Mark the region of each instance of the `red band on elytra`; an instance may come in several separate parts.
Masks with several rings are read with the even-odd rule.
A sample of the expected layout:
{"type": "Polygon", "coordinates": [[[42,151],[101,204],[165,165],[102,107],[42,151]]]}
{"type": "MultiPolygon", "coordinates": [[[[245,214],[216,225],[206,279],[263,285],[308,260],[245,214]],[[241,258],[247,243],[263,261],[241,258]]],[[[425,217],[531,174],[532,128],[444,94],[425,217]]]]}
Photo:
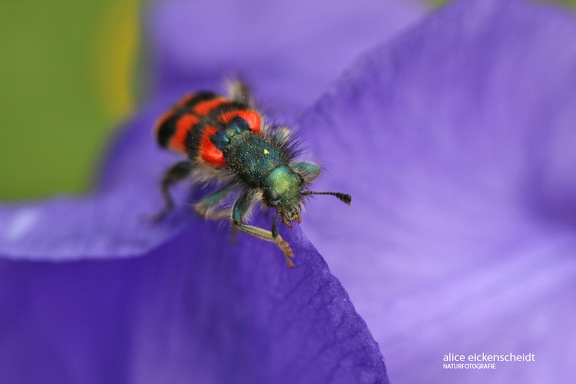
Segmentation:
{"type": "Polygon", "coordinates": [[[229,102],[228,100],[222,97],[218,97],[211,99],[207,100],[197,103],[193,109],[194,113],[200,116],[204,116],[210,113],[214,109],[224,104],[229,102]]]}
{"type": "Polygon", "coordinates": [[[261,127],[261,120],[260,116],[257,111],[251,110],[235,110],[233,111],[225,112],[220,115],[219,120],[223,123],[227,123],[237,116],[243,119],[249,124],[250,130],[256,133],[260,133],[261,127]]]}
{"type": "Polygon", "coordinates": [[[214,168],[222,168],[226,165],[223,152],[221,151],[212,143],[211,138],[214,134],[218,132],[217,128],[213,126],[208,126],[204,131],[202,137],[200,141],[199,151],[199,155],[202,160],[203,161],[214,168]]]}
{"type": "Polygon", "coordinates": [[[169,148],[179,152],[186,153],[186,139],[188,134],[193,127],[198,123],[199,119],[198,117],[192,114],[183,115],[178,121],[177,120],[175,133],[169,142],[169,148]]]}

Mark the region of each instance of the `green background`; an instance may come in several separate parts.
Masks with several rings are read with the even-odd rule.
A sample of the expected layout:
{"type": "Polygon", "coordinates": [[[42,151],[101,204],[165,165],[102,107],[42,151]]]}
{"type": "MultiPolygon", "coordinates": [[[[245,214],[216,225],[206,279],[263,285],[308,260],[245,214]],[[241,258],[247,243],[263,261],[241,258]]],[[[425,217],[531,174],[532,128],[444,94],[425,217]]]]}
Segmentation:
{"type": "Polygon", "coordinates": [[[138,43],[138,0],[52,0],[48,1],[14,0],[1,0],[0,8],[0,200],[37,198],[59,193],[81,193],[88,190],[107,138],[120,121],[128,116],[133,108],[132,79],[138,43]]]}
{"type": "MultiPolygon", "coordinates": [[[[0,201],[39,198],[59,193],[76,194],[88,191],[107,139],[114,128],[134,110],[135,69],[140,45],[139,18],[141,0],[52,0],[48,1],[16,0],[0,0],[0,201]]],[[[559,1],[576,6],[576,0],[559,1]]],[[[446,3],[440,0],[428,0],[434,4],[446,3]]]]}

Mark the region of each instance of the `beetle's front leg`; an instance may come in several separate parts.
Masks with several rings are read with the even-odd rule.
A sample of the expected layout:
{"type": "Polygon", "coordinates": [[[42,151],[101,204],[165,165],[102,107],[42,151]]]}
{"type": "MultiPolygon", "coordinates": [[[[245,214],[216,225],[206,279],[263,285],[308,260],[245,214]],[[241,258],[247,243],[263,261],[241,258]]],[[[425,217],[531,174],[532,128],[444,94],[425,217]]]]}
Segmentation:
{"type": "Polygon", "coordinates": [[[316,164],[309,162],[302,162],[296,163],[294,165],[295,170],[300,173],[303,177],[307,186],[319,176],[320,172],[320,167],[316,164]]]}
{"type": "Polygon", "coordinates": [[[188,161],[182,161],[175,164],[166,171],[161,182],[161,190],[164,203],[164,207],[154,215],[147,219],[153,222],[158,222],[164,219],[172,210],[174,205],[172,197],[170,193],[170,187],[188,177],[194,166],[188,161]]]}
{"type": "Polygon", "coordinates": [[[221,189],[214,192],[208,195],[203,198],[197,203],[193,205],[194,210],[201,216],[207,219],[218,219],[226,217],[229,217],[230,211],[229,209],[215,209],[222,200],[232,192],[234,188],[234,184],[230,183],[221,189]]]}
{"type": "Polygon", "coordinates": [[[258,227],[243,224],[244,217],[252,204],[249,192],[244,192],[234,204],[232,217],[235,227],[251,235],[267,241],[274,242],[283,251],[287,263],[290,268],[294,268],[294,265],[291,259],[295,256],[289,244],[279,235],[276,224],[277,214],[274,217],[272,231],[268,231],[258,227]]]}

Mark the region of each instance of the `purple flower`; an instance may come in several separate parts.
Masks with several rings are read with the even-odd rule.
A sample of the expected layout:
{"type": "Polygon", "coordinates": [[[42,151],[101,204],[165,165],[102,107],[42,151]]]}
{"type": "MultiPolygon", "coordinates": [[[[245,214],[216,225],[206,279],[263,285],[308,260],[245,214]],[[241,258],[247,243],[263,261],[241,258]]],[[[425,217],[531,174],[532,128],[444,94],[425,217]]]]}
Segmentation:
{"type": "MultiPolygon", "coordinates": [[[[257,1],[240,5],[217,2],[198,5],[182,1],[158,2],[151,16],[155,71],[152,99],[115,140],[103,166],[96,191],[83,199],[62,198],[0,209],[0,371],[4,382],[264,383],[387,382],[381,351],[393,382],[569,383],[576,308],[572,296],[575,272],[576,164],[576,89],[573,85],[576,72],[576,19],[565,11],[523,1],[468,0],[445,7],[390,40],[392,34],[415,20],[420,11],[405,4],[366,2],[365,7],[343,3],[290,2],[279,6],[257,1]],[[187,90],[217,87],[226,74],[245,77],[269,115],[298,125],[312,157],[328,169],[316,190],[339,190],[353,194],[352,207],[340,206],[336,199],[318,198],[312,201],[300,227],[281,232],[294,247],[298,269],[289,271],[275,246],[241,235],[233,245],[225,226],[195,218],[183,202],[201,197],[201,191],[179,188],[180,210],[160,225],[147,225],[137,218],[159,208],[157,181],[164,169],[177,158],[156,149],[149,135],[153,119],[187,90]],[[535,362],[496,362],[497,370],[443,370],[444,354],[465,356],[534,354],[535,362]],[[331,273],[315,248],[322,254],[347,291],[331,273]]],[[[271,225],[262,213],[254,219],[259,225],[271,225]]]]}
{"type": "Polygon", "coordinates": [[[346,190],[354,196],[354,207],[347,215],[347,220],[328,235],[322,229],[323,222],[337,220],[340,213],[329,207],[330,202],[318,199],[302,227],[343,284],[383,351],[391,381],[410,383],[509,383],[574,382],[572,363],[575,341],[576,304],[574,297],[576,274],[576,42],[576,18],[568,11],[522,1],[477,0],[457,2],[427,17],[423,23],[365,56],[346,73],[300,122],[318,157],[337,171],[338,183],[326,178],[320,186],[346,190]],[[444,354],[464,355],[467,363],[484,355],[534,355],[535,361],[494,362],[496,369],[443,370],[444,354]],[[333,132],[333,139],[325,141],[327,131],[333,132]]]}
{"type": "MultiPolygon", "coordinates": [[[[161,207],[158,181],[167,166],[179,158],[156,148],[150,133],[156,117],[185,92],[201,88],[217,89],[226,75],[241,75],[252,85],[257,99],[267,101],[266,111],[286,121],[294,121],[359,54],[414,21],[423,11],[420,6],[371,1],[352,7],[345,2],[284,2],[271,6],[262,1],[235,5],[221,1],[201,4],[181,1],[158,2],[150,14],[152,48],[155,71],[152,96],[141,112],[125,125],[107,154],[94,193],[81,198],[59,197],[46,201],[0,206],[0,383],[307,383],[348,382],[379,383],[388,381],[380,350],[340,284],[300,228],[280,230],[296,251],[298,268],[290,271],[276,246],[242,235],[233,244],[227,225],[198,219],[184,203],[198,198],[203,192],[183,186],[176,191],[180,208],[164,222],[154,225],[141,220],[161,207]]],[[[271,219],[259,214],[255,224],[268,227],[271,219]]],[[[346,221],[346,206],[341,206],[341,222],[346,221]]]]}

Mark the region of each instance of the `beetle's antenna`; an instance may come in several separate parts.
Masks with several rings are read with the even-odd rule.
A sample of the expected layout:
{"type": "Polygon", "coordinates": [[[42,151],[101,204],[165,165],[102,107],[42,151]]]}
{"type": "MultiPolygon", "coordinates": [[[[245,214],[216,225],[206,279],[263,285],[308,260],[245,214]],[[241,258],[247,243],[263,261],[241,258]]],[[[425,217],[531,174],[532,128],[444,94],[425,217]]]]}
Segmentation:
{"type": "Polygon", "coordinates": [[[302,192],[302,195],[331,195],[336,197],[341,201],[349,205],[351,204],[351,200],[352,200],[351,196],[348,194],[336,192],[317,192],[308,190],[302,192]]]}

